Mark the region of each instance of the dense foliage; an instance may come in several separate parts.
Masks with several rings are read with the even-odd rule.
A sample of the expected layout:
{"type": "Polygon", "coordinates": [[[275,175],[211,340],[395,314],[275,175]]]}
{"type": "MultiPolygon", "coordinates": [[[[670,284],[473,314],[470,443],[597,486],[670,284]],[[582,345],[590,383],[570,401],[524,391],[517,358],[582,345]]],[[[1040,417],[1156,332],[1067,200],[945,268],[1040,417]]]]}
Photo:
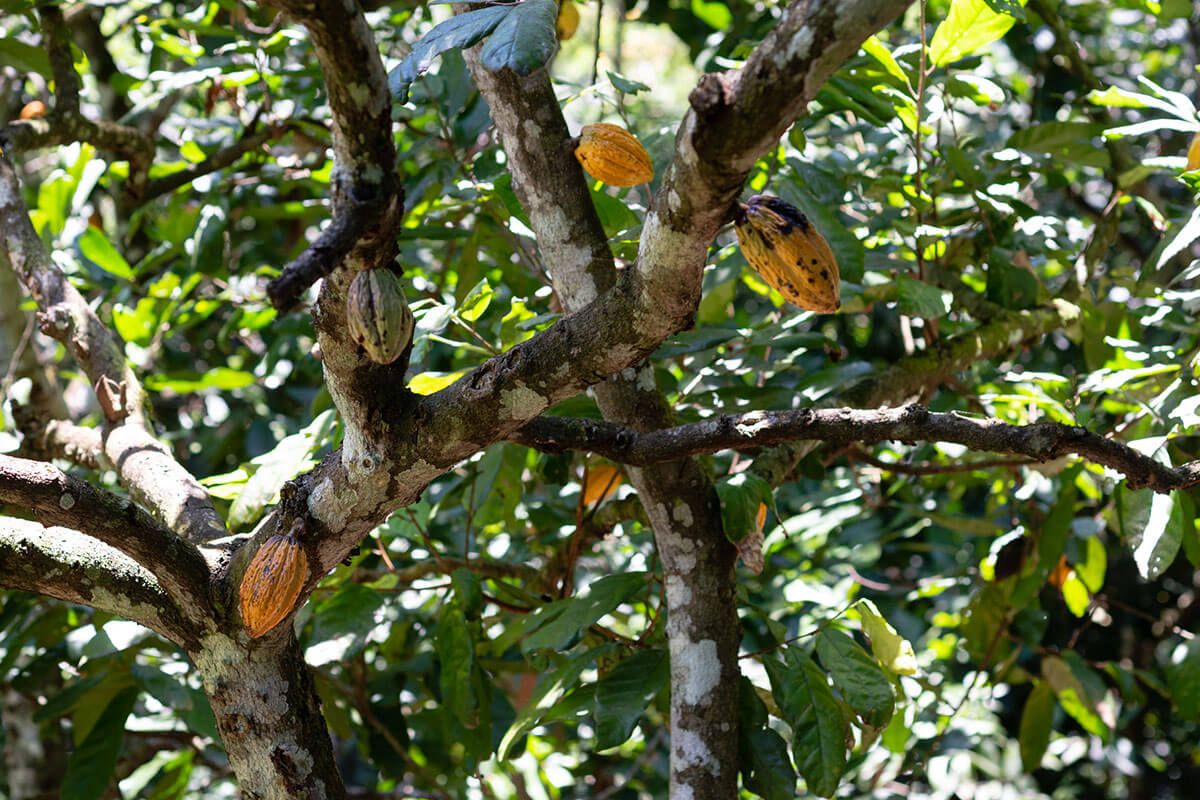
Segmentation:
{"type": "MultiPolygon", "coordinates": [[[[841,265],[842,310],[819,316],[791,308],[747,267],[729,228],[713,244],[695,325],[654,354],[656,377],[682,423],[753,409],[852,404],[866,381],[900,370],[929,377],[921,393],[887,400],[1020,424],[1045,420],[1081,425],[1178,465],[1197,457],[1200,269],[1188,257],[1200,232],[1188,146],[1200,123],[1193,101],[1200,29],[1188,3],[931,0],[886,29],[835,75],[772,155],[756,164],[746,193],[771,192],[799,207],[828,239],[841,265]],[[1063,317],[1048,335],[1013,339],[966,367],[941,365],[960,343],[1035,309],[1063,317]]],[[[776,487],[746,469],[755,452],[711,455],[729,535],[753,537],[759,500],[767,506],[760,575],[740,563],[742,773],[746,796],[792,797],[796,787],[854,797],[1188,797],[1196,774],[1200,679],[1195,570],[1200,564],[1194,491],[1129,490],[1116,473],[1074,458],[1043,465],[967,451],[958,445],[892,443],[814,447],[776,487]]],[[[441,478],[364,541],[358,554],[328,575],[296,620],[348,785],[365,796],[664,797],[667,790],[669,672],[662,623],[665,590],[645,514],[613,465],[582,453],[544,454],[512,443],[493,446],[441,478]]],[[[178,456],[217,496],[233,532],[253,531],[285,484],[341,442],[308,313],[276,314],[264,283],[303,248],[327,213],[332,165],[321,75],[304,32],[267,6],[216,2],[84,4],[68,10],[74,30],[94,29],[99,46],[76,42],[86,110],[131,122],[161,115],[152,180],[183,170],[256,130],[272,133],[230,166],[135,205],[124,190],[129,165],[81,142],[22,156],[34,223],[64,270],[123,338],[178,456]]],[[[429,395],[552,323],[561,313],[490,119],[459,50],[448,49],[393,107],[406,210],[399,260],[417,327],[408,387],[429,395]]],[[[182,652],[137,624],[14,591],[0,596],[0,673],[14,717],[31,714],[64,795],[147,797],[215,797],[234,793],[207,701],[182,652]]],[[[600,34],[594,0],[549,67],[570,124],[619,120],[640,137],[661,170],[699,73],[736,65],[778,18],[775,2],[605,3],[600,34]]],[[[26,102],[52,99],[35,19],[22,3],[6,2],[0,36],[0,119],[15,119],[26,102]]],[[[387,3],[367,15],[391,69],[449,12],[448,6],[387,3]]],[[[650,191],[593,185],[592,197],[619,261],[633,260],[650,191]]],[[[69,361],[59,361],[74,418],[100,417],[69,361]]],[[[599,418],[595,401],[581,394],[550,413],[599,418]]],[[[10,402],[0,445],[13,452],[19,443],[10,402]]],[[[73,470],[120,493],[112,473],[73,470]]],[[[45,360],[61,360],[47,340],[33,337],[45,360]]],[[[8,380],[4,396],[19,399],[26,382],[8,380]]]]}

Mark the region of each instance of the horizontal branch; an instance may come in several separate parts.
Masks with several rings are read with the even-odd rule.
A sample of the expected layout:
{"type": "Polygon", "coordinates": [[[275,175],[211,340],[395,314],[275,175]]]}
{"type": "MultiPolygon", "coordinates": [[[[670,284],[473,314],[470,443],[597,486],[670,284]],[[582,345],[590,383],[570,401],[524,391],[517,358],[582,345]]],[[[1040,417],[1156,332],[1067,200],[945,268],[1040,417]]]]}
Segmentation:
{"type": "Polygon", "coordinates": [[[515,433],[511,440],[545,451],[588,450],[623,464],[647,465],[725,449],[749,449],[802,440],[842,443],[874,443],[888,440],[953,442],[972,450],[1022,455],[1040,463],[1073,454],[1123,473],[1130,488],[1149,488],[1162,493],[1200,484],[1200,460],[1172,469],[1121,442],[1108,439],[1080,427],[1050,422],[1017,426],[990,419],[976,419],[956,413],[936,413],[916,404],[897,409],[863,410],[845,408],[747,412],[661,430],[640,433],[629,428],[595,420],[541,416],[515,433]]]}
{"type": "Polygon", "coordinates": [[[180,612],[177,606],[150,573],[124,554],[74,530],[59,527],[45,528],[34,522],[0,516],[0,586],[40,594],[69,602],[86,605],[138,622],[185,647],[193,643],[193,626],[180,612]]]}
{"type": "Polygon", "coordinates": [[[197,163],[191,164],[185,168],[148,181],[138,199],[138,203],[144,203],[188,184],[199,178],[230,166],[237,162],[241,157],[258,149],[268,142],[282,135],[290,126],[285,123],[273,123],[254,130],[253,125],[249,128],[234,142],[216,151],[197,163]]]}
{"type": "Polygon", "coordinates": [[[200,619],[210,614],[207,592],[208,568],[200,552],[188,542],[162,526],[134,504],[67,474],[47,463],[0,455],[0,502],[31,513],[42,525],[67,527],[94,538],[126,554],[156,577],[163,587],[192,618],[200,619]]]}

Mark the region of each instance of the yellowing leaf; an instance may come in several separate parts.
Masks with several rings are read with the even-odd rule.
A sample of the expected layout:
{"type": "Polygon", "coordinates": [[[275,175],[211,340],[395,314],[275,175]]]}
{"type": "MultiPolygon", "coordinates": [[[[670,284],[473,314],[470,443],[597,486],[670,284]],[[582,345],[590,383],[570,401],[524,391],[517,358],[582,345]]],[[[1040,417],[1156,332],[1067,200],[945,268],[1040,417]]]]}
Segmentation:
{"type": "Polygon", "coordinates": [[[620,473],[615,466],[607,464],[598,464],[590,467],[586,472],[583,485],[583,505],[588,506],[593,506],[612,496],[623,481],[620,473]]]}
{"type": "Polygon", "coordinates": [[[870,640],[873,653],[882,665],[899,675],[915,675],[919,670],[912,645],[893,628],[880,613],[872,602],[864,599],[857,602],[855,606],[859,614],[864,631],[870,640]]]}
{"type": "Polygon", "coordinates": [[[461,370],[449,373],[435,372],[427,372],[414,376],[409,383],[409,389],[414,393],[420,395],[431,395],[454,383],[470,370],[461,370]]]}
{"type": "Polygon", "coordinates": [[[1189,171],[1200,168],[1200,131],[1193,136],[1187,152],[1187,158],[1186,169],[1189,171]]]}

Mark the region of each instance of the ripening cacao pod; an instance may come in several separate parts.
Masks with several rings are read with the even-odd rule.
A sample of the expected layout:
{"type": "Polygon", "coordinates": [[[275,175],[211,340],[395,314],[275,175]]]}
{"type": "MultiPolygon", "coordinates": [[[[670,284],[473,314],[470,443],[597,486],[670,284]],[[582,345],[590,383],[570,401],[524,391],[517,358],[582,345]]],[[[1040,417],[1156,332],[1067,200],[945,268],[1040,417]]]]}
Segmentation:
{"type": "Polygon", "coordinates": [[[594,506],[614,495],[622,482],[622,477],[619,471],[615,466],[607,464],[598,464],[589,467],[585,473],[582,489],[582,504],[587,507],[594,506]]]}
{"type": "Polygon", "coordinates": [[[577,159],[589,175],[611,186],[626,187],[647,183],[654,178],[653,165],[649,155],[638,139],[623,127],[609,123],[594,123],[583,126],[575,152],[577,159]]]}
{"type": "Polygon", "coordinates": [[[29,120],[41,118],[47,114],[47,106],[41,100],[33,100],[23,106],[19,113],[19,120],[29,120]]]}
{"type": "Polygon", "coordinates": [[[560,41],[566,41],[573,37],[578,28],[580,21],[580,13],[573,0],[562,0],[556,23],[557,36],[560,41]]]}
{"type": "Polygon", "coordinates": [[[292,612],[308,577],[308,559],[294,534],[277,534],[270,537],[259,549],[243,575],[240,587],[240,605],[243,621],[251,637],[258,638],[271,630],[292,612]]]}
{"type": "Polygon", "coordinates": [[[382,364],[389,364],[398,358],[411,341],[414,329],[414,319],[405,299],[399,277],[389,269],[372,269],[357,273],[350,286],[347,295],[347,316],[351,335],[373,361],[382,364]]]}
{"type": "Polygon", "coordinates": [[[1200,133],[1195,133],[1187,151],[1187,156],[1186,169],[1189,171],[1200,168],[1200,133]]]}
{"type": "Polygon", "coordinates": [[[824,313],[836,312],[840,306],[840,277],[837,263],[828,243],[800,211],[776,197],[756,194],[740,207],[735,226],[738,242],[747,261],[767,283],[781,293],[787,301],[803,309],[824,313]]]}

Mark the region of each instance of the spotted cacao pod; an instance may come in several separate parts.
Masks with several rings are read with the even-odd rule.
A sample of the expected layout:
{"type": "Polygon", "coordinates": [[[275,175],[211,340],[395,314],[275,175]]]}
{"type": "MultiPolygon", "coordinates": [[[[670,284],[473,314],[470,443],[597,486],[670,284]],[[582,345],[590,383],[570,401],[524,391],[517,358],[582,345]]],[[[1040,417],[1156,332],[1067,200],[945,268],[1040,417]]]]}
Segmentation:
{"type": "Polygon", "coordinates": [[[767,283],[781,293],[787,301],[803,309],[824,313],[836,312],[840,306],[840,277],[837,262],[827,242],[805,216],[797,209],[776,197],[756,194],[745,205],[741,205],[735,223],[736,235],[745,258],[767,283]]]}
{"type": "Polygon", "coordinates": [[[405,299],[398,275],[388,269],[373,269],[359,272],[353,280],[347,293],[347,315],[351,335],[357,344],[361,346],[371,360],[381,364],[389,364],[398,358],[411,341],[414,329],[414,319],[405,299]]]}
{"type": "Polygon", "coordinates": [[[647,183],[654,178],[653,165],[649,155],[638,139],[626,129],[618,125],[607,123],[593,123],[583,127],[574,154],[586,172],[596,179],[612,186],[627,187],[647,183]]]}
{"type": "Polygon", "coordinates": [[[573,0],[562,0],[556,23],[557,36],[560,41],[566,41],[573,37],[579,26],[581,15],[573,0]]]}
{"type": "Polygon", "coordinates": [[[308,577],[309,568],[307,556],[295,535],[276,534],[270,537],[259,549],[243,575],[240,587],[240,605],[243,621],[251,637],[258,638],[271,630],[292,612],[308,577]]]}

